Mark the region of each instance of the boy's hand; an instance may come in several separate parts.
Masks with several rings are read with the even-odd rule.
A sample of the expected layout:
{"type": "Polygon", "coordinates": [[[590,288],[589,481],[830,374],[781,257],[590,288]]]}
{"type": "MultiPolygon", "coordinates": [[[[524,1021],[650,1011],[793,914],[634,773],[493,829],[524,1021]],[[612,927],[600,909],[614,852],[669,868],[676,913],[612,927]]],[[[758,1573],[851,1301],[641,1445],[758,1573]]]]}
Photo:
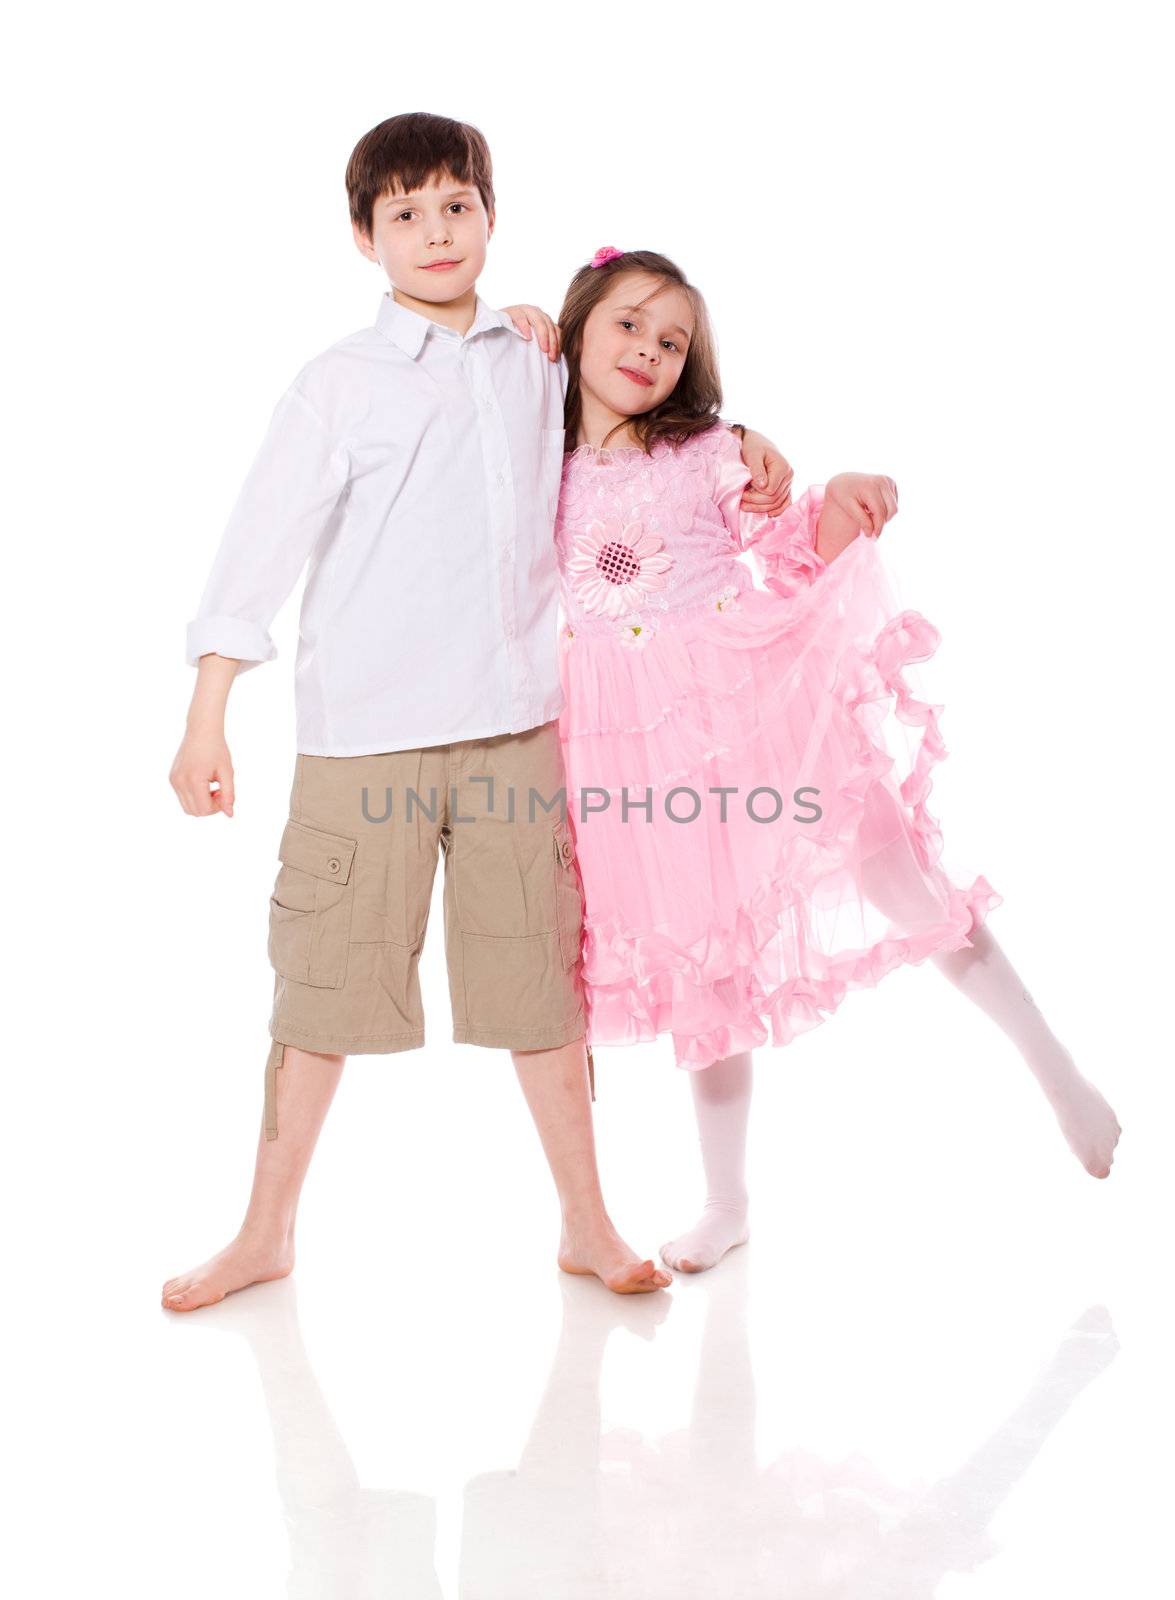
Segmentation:
{"type": "Polygon", "coordinates": [[[742,497],[740,508],[749,512],[778,516],[790,505],[790,487],[794,475],[791,466],[770,440],[761,434],[749,429],[744,429],[741,453],[744,464],[751,473],[752,481],[742,497]]]}
{"type": "Polygon", "coordinates": [[[533,330],[538,333],[540,346],[552,361],[557,361],[560,353],[560,336],[558,324],[539,307],[523,304],[502,308],[511,318],[517,330],[529,339],[533,330]]]}
{"type": "Polygon", "coordinates": [[[868,536],[877,537],[888,520],[898,513],[898,486],[887,476],[848,472],[836,475],[825,485],[825,495],[839,511],[849,518],[868,536]]]}
{"type": "Polygon", "coordinates": [[[230,752],[222,733],[190,730],[185,737],[173,763],[169,778],[184,810],[190,815],[201,816],[222,812],[229,817],[233,816],[234,794],[234,778],[230,752]],[[218,781],[220,786],[216,791],[211,788],[212,781],[218,781]]]}

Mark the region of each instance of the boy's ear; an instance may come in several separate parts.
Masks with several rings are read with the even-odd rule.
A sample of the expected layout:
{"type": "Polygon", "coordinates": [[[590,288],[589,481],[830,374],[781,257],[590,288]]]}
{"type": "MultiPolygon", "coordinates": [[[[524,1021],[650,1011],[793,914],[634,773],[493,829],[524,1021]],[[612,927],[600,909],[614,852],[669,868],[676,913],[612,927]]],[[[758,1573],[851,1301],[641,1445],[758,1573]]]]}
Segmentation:
{"type": "Polygon", "coordinates": [[[360,252],[365,258],[374,263],[378,261],[370,235],[363,230],[362,225],[356,221],[352,221],[352,230],[355,243],[360,252]]]}
{"type": "Polygon", "coordinates": [[[487,237],[487,241],[492,235],[496,220],[496,209],[490,212],[488,216],[487,237]]]}

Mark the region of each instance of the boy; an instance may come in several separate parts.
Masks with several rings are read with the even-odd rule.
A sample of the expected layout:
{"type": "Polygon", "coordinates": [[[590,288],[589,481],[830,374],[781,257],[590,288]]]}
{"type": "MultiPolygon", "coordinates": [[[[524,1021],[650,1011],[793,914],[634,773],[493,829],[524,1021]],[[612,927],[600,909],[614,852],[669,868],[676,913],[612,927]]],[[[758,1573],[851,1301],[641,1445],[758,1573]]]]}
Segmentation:
{"type": "MultiPolygon", "coordinates": [[[[445,936],[455,1041],[510,1050],[556,1184],[564,1222],[557,1261],[565,1271],[596,1274],[615,1293],[653,1292],[672,1280],[622,1241],[605,1210],[595,1161],[579,966],[582,901],[570,828],[551,808],[565,791],[558,732],[557,579],[552,532],[563,462],[563,371],[549,322],[537,314],[544,354],[507,312],[491,311],[475,292],[495,220],[490,153],[477,128],[417,112],[384,121],[358,141],[345,175],[355,242],[390,280],[375,323],[310,360],[281,399],[228,523],[186,646],[198,679],[170,782],[189,815],[233,814],[233,778],[223,719],[234,676],[277,654],[266,630],[309,560],[296,665],[297,759],[270,913],[269,955],[276,974],[263,1124],[247,1216],[236,1238],[206,1264],[164,1285],[163,1306],[187,1311],[292,1271],[297,1197],[347,1054],[420,1049],[425,1036],[418,973],[438,849],[445,851],[445,936]]],[[[786,463],[776,457],[762,503],[786,504],[786,463]]],[[[753,472],[764,470],[764,451],[746,446],[753,472]]]]}

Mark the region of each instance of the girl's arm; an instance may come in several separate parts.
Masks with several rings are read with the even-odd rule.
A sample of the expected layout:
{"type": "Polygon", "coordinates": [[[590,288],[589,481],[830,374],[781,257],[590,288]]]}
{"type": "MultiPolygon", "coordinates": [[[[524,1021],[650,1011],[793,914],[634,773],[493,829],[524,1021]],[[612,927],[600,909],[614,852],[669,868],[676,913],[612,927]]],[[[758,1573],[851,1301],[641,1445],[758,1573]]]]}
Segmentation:
{"type": "Polygon", "coordinates": [[[768,588],[786,598],[811,584],[860,532],[876,533],[896,508],[896,490],[890,480],[859,474],[840,474],[825,485],[813,485],[779,516],[746,511],[742,500],[748,475],[731,435],[723,430],[723,436],[716,435],[714,457],[714,499],[740,550],[752,550],[768,588]]]}
{"type": "Polygon", "coordinates": [[[787,460],[774,444],[762,434],[743,425],[733,423],[727,425],[741,440],[741,458],[751,480],[742,496],[741,507],[745,511],[778,516],[789,506],[793,471],[787,460]]]}
{"type": "Polygon", "coordinates": [[[812,485],[799,499],[777,515],[746,509],[744,494],[749,473],[740,455],[737,439],[723,427],[708,435],[713,498],[740,551],[751,550],[768,588],[783,596],[789,596],[810,585],[827,565],[816,549],[817,523],[824,504],[824,485],[812,485]]]}
{"type": "Polygon", "coordinates": [[[560,329],[553,319],[539,307],[524,303],[501,308],[504,313],[509,315],[517,331],[529,340],[532,336],[532,331],[537,334],[540,347],[552,362],[558,361],[561,350],[561,338],[560,329]]]}
{"type": "Polygon", "coordinates": [[[815,544],[817,552],[825,563],[831,562],[860,534],[877,537],[887,520],[897,513],[897,489],[892,479],[878,475],[842,473],[831,479],[825,487],[825,499],[818,521],[815,544]]]}

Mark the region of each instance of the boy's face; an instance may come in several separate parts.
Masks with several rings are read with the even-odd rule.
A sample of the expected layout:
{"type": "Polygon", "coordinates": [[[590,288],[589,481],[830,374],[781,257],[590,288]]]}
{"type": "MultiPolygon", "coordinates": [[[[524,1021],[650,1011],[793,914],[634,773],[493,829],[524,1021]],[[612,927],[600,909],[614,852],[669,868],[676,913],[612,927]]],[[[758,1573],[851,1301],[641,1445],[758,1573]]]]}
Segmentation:
{"type": "Polygon", "coordinates": [[[353,223],[355,241],[364,257],[380,264],[393,287],[418,300],[435,304],[458,299],[476,283],[484,264],[488,240],[493,231],[494,217],[486,211],[477,187],[467,186],[443,173],[413,192],[389,191],[374,204],[371,236],[353,223]]]}
{"type": "Polygon", "coordinates": [[[694,320],[689,298],[679,286],[648,273],[628,272],[619,275],[603,299],[594,306],[585,321],[580,359],[580,383],[614,413],[631,417],[654,409],[671,394],[681,375],[693,330],[694,320]]]}

